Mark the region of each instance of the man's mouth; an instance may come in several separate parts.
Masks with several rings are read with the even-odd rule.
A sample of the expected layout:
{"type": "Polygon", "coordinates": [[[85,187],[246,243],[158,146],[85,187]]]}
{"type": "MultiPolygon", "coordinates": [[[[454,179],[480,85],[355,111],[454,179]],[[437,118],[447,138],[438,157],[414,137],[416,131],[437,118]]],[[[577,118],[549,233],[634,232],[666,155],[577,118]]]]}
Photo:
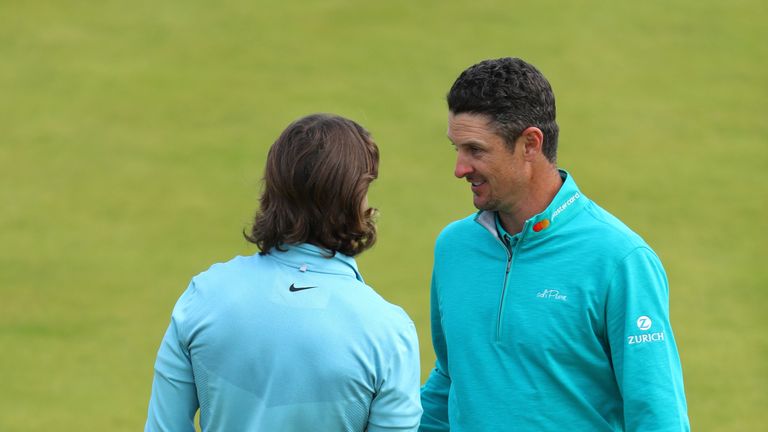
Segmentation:
{"type": "Polygon", "coordinates": [[[471,188],[473,194],[478,195],[480,194],[483,187],[486,183],[484,180],[470,180],[471,188]]]}

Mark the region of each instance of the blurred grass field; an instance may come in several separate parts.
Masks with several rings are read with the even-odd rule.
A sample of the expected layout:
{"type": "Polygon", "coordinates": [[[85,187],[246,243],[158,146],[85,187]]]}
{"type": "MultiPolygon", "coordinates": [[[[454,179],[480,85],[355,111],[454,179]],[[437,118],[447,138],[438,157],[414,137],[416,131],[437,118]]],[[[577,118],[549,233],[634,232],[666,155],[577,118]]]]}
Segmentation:
{"type": "Polygon", "coordinates": [[[335,112],[358,120],[374,134],[382,154],[380,177],[370,191],[370,202],[380,209],[378,245],[359,259],[363,274],[387,299],[404,307],[417,324],[422,344],[422,376],[426,376],[434,360],[429,336],[428,303],[432,244],[442,226],[473,211],[468,187],[452,177],[454,152],[446,138],[445,92],[462,69],[484,58],[519,56],[540,67],[555,88],[561,132],[559,164],[572,172],[584,192],[644,236],[663,259],[670,279],[672,318],[680,348],[692,426],[695,431],[764,431],[768,418],[768,268],[765,263],[768,238],[768,6],[764,1],[528,2],[356,2],[331,0],[298,2],[198,1],[0,1],[0,420],[0,431],[131,431],[143,428],[155,354],[174,303],[191,277],[213,263],[256,251],[241,238],[254,212],[266,149],[291,120],[310,112],[335,112]]]}

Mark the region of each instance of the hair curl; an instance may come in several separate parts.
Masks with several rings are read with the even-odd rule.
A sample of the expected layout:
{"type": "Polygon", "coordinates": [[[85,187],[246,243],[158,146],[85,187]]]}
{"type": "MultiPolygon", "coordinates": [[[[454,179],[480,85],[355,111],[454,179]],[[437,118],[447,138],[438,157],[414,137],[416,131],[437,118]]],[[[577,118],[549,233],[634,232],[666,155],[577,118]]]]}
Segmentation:
{"type": "Polygon", "coordinates": [[[270,148],[267,159],[259,210],[255,217],[250,234],[244,234],[247,240],[257,245],[263,255],[275,248],[283,250],[282,245],[308,243],[324,248],[332,255],[339,252],[352,257],[371,247],[377,241],[374,220],[376,209],[367,207],[366,198],[369,185],[378,176],[379,150],[367,131],[354,121],[333,114],[314,114],[298,119],[289,125],[270,148]]]}
{"type": "Polygon", "coordinates": [[[497,133],[504,138],[507,144],[513,149],[516,141],[525,129],[532,126],[538,127],[543,133],[544,137],[542,152],[550,162],[556,163],[559,128],[556,122],[556,109],[554,95],[550,84],[540,71],[530,64],[518,58],[503,58],[483,61],[472,66],[463,71],[452,86],[447,96],[449,110],[454,114],[469,113],[486,115],[490,117],[497,133]]]}

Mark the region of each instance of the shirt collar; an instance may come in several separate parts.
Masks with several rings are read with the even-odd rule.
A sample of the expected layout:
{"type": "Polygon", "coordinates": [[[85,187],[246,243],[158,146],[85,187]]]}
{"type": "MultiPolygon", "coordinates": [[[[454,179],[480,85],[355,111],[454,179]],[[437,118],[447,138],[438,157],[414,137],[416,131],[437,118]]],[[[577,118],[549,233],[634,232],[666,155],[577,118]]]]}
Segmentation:
{"type": "MultiPolygon", "coordinates": [[[[588,200],[580,191],[573,178],[566,170],[559,169],[563,184],[551,202],[544,211],[532,217],[526,221],[520,234],[525,239],[543,236],[551,233],[571,219],[585,206],[588,200]]],[[[515,237],[505,232],[500,224],[495,212],[480,211],[474,219],[502,241],[504,233],[511,238],[515,237]]]]}
{"type": "Polygon", "coordinates": [[[516,235],[512,235],[505,230],[501,222],[498,212],[491,212],[494,216],[494,222],[499,238],[508,246],[512,245],[514,241],[516,235]]]}
{"type": "Polygon", "coordinates": [[[282,245],[280,246],[284,251],[274,248],[267,254],[283,264],[290,266],[302,271],[325,273],[351,276],[364,283],[354,258],[338,252],[332,257],[329,257],[329,251],[323,248],[307,243],[292,245],[282,245]]]}

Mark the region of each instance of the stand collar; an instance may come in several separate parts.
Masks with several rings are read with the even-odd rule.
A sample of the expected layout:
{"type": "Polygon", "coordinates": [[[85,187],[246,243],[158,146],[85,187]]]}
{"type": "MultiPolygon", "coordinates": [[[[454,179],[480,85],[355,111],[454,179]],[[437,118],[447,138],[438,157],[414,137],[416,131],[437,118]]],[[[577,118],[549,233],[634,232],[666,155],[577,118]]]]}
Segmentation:
{"type": "Polygon", "coordinates": [[[307,243],[293,245],[280,245],[284,251],[274,248],[269,251],[268,255],[281,263],[297,269],[303,272],[314,272],[352,276],[358,280],[364,282],[354,258],[338,252],[333,256],[329,258],[329,253],[326,249],[307,243]]]}
{"type": "MultiPolygon", "coordinates": [[[[572,176],[565,170],[560,169],[559,172],[563,182],[562,186],[551,202],[544,211],[532,217],[526,221],[521,232],[513,236],[521,239],[529,239],[544,236],[556,231],[557,227],[562,226],[575,216],[587,203],[588,199],[581,193],[572,176]]],[[[497,226],[497,212],[481,211],[477,213],[475,220],[497,238],[502,239],[497,226]]]]}

